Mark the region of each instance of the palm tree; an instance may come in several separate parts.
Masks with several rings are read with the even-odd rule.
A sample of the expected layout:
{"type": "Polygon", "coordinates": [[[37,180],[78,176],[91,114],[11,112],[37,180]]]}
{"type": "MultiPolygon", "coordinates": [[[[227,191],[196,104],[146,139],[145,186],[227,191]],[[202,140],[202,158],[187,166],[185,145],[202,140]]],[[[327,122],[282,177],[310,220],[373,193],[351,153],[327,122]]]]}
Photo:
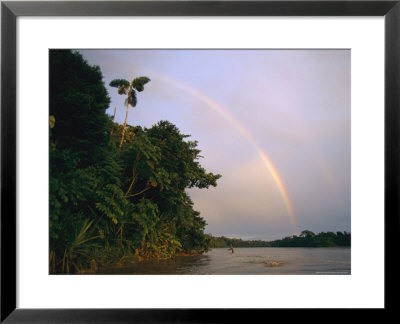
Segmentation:
{"type": "Polygon", "coordinates": [[[125,101],[126,107],[126,114],[121,137],[120,146],[121,149],[124,138],[129,110],[129,106],[135,107],[137,103],[136,91],[140,92],[144,90],[144,85],[151,80],[147,77],[139,77],[134,79],[130,82],[124,79],[115,79],[110,82],[109,86],[118,88],[118,94],[123,95],[128,95],[125,101]]]}

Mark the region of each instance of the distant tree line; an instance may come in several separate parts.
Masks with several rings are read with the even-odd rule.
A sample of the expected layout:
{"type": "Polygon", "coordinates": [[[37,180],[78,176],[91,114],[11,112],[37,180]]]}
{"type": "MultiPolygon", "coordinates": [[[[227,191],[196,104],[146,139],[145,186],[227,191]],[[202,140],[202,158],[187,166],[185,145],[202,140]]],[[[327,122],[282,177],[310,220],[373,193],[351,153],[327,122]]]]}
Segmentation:
{"type": "Polygon", "coordinates": [[[351,247],[351,234],[345,231],[343,232],[321,232],[316,234],[308,230],[303,230],[299,236],[295,235],[281,239],[272,241],[254,240],[245,240],[234,238],[228,238],[224,236],[219,237],[215,237],[210,234],[207,234],[210,248],[221,248],[228,247],[232,244],[233,247],[351,247]]]}
{"type": "Polygon", "coordinates": [[[218,237],[212,236],[211,234],[207,234],[207,235],[209,239],[209,247],[212,248],[221,248],[228,247],[232,244],[233,247],[270,247],[270,243],[266,241],[258,240],[245,240],[237,238],[228,238],[224,236],[218,237]]]}
{"type": "Polygon", "coordinates": [[[312,231],[305,230],[298,236],[295,235],[290,237],[286,237],[280,240],[276,240],[269,243],[271,247],[347,247],[351,246],[351,234],[346,232],[322,232],[318,234],[314,234],[312,231]]]}

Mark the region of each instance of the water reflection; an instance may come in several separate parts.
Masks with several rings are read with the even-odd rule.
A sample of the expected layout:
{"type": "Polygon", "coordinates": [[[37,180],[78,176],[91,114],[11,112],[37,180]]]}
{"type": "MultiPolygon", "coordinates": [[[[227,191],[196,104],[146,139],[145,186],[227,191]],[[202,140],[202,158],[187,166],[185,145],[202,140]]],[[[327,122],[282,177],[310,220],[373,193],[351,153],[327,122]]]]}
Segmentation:
{"type": "Polygon", "coordinates": [[[201,273],[201,268],[207,268],[211,258],[207,255],[202,255],[200,256],[178,256],[172,259],[164,260],[150,260],[119,266],[108,267],[99,270],[98,274],[160,274],[158,275],[167,274],[196,274],[201,273]]]}

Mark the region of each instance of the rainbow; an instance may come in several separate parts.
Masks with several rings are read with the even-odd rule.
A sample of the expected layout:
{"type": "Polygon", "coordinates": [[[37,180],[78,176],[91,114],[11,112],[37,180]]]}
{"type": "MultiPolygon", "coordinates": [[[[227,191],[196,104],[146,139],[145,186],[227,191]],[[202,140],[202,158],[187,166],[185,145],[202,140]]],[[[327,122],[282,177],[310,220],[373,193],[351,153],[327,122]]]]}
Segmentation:
{"type": "Polygon", "coordinates": [[[284,204],[291,219],[295,233],[298,234],[299,232],[295,215],[294,210],[287,191],[284,185],[282,178],[266,153],[252,136],[229,112],[217,103],[199,91],[176,80],[157,73],[152,72],[152,76],[159,80],[169,84],[187,93],[201,101],[214,110],[233,125],[244,137],[248,142],[257,152],[277,186],[282,197],[284,204]]]}

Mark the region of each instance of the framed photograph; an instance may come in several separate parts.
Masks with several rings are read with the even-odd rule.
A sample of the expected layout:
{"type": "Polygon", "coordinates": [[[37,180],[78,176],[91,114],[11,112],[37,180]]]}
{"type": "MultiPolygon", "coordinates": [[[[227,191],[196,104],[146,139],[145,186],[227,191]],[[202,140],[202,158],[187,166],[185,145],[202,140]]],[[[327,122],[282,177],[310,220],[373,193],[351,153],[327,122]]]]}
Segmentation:
{"type": "Polygon", "coordinates": [[[1,140],[2,163],[1,232],[1,320],[7,322],[104,322],[233,321],[239,312],[249,316],[275,309],[392,309],[394,301],[389,297],[398,283],[389,251],[399,233],[398,146],[399,109],[400,5],[398,1],[127,1],[121,2],[3,1],[1,7],[1,140]]]}

